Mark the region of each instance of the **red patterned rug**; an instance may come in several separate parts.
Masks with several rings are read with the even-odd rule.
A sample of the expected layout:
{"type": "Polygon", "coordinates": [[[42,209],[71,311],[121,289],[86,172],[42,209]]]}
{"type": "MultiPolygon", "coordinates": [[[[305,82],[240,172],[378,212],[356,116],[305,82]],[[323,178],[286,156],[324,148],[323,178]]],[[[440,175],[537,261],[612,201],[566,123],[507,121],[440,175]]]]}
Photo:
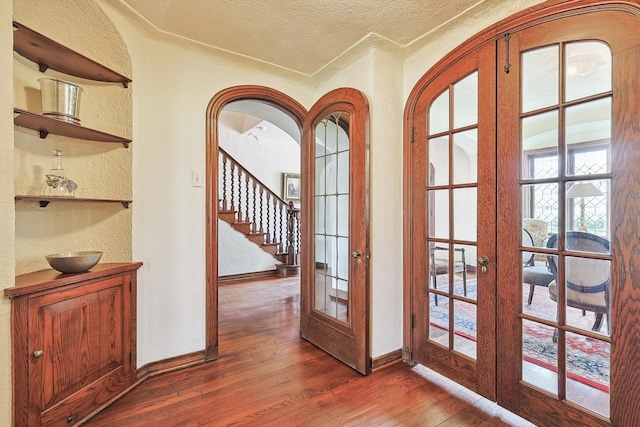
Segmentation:
{"type": "MultiPolygon", "coordinates": [[[[567,377],[602,391],[609,392],[610,358],[610,346],[607,342],[584,337],[570,333],[567,337],[567,377]]],[[[523,329],[523,360],[556,372],[558,359],[557,344],[552,341],[554,329],[538,322],[525,322],[523,329]]],[[[533,301],[529,307],[526,303],[528,292],[528,284],[523,290],[523,305],[525,313],[547,319],[555,319],[556,313],[556,303],[549,298],[547,289],[539,287],[535,291],[533,301]]],[[[458,335],[472,339],[477,336],[475,313],[467,313],[462,309],[455,320],[455,331],[458,335]]],[[[594,313],[588,311],[584,317],[579,309],[567,308],[567,320],[571,325],[590,331],[594,321],[594,313]]],[[[432,306],[431,321],[432,325],[446,330],[448,323],[448,304],[440,297],[438,306],[432,306]]],[[[469,297],[474,297],[476,290],[476,281],[468,281],[467,286],[467,293],[469,297]]],[[[606,331],[606,320],[602,326],[602,331],[606,331]]]]}

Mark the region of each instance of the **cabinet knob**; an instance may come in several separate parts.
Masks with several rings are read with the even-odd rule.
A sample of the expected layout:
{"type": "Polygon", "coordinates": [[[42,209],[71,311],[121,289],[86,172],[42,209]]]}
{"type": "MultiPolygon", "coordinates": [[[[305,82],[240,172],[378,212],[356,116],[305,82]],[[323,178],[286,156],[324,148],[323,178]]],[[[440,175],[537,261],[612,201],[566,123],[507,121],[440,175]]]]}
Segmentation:
{"type": "Polygon", "coordinates": [[[43,354],[44,352],[41,350],[35,350],[33,354],[34,358],[40,358],[43,354]]]}

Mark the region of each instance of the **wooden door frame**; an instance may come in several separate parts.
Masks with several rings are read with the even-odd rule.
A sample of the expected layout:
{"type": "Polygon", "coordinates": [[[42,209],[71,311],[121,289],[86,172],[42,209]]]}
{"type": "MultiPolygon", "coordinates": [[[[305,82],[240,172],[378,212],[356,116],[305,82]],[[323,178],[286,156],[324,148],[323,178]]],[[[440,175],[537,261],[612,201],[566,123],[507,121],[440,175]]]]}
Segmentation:
{"type": "Polygon", "coordinates": [[[218,158],[219,144],[218,127],[220,114],[226,105],[235,101],[246,100],[251,100],[265,103],[280,110],[292,118],[298,127],[302,141],[303,123],[308,111],[294,99],[283,93],[271,88],[257,85],[243,85],[227,88],[217,93],[209,102],[206,113],[206,170],[205,175],[206,219],[205,260],[206,264],[205,307],[205,340],[204,361],[216,360],[218,356],[218,262],[218,211],[217,207],[218,191],[218,158]]]}
{"type": "MultiPolygon", "coordinates": [[[[489,27],[467,40],[444,57],[425,73],[412,89],[405,107],[403,129],[403,183],[404,187],[403,246],[403,280],[404,296],[403,360],[414,364],[413,353],[414,348],[412,327],[413,311],[413,294],[419,283],[413,284],[414,249],[412,240],[414,215],[412,208],[414,204],[413,196],[412,171],[414,162],[421,161],[412,157],[412,139],[414,134],[416,105],[426,87],[452,64],[479,47],[488,43],[494,43],[509,33],[513,33],[538,24],[575,15],[604,10],[626,13],[640,19],[640,6],[637,1],[593,0],[550,0],[517,13],[489,27]]],[[[611,419],[614,424],[624,422],[637,422],[640,415],[632,409],[636,406],[635,394],[628,391],[633,389],[638,374],[635,363],[619,363],[629,360],[630,355],[640,354],[640,341],[625,339],[625,331],[634,336],[640,316],[635,307],[627,302],[640,300],[640,275],[637,239],[631,239],[635,234],[635,215],[628,215],[617,223],[612,223],[612,247],[627,256],[615,258],[612,263],[612,276],[618,278],[620,287],[612,302],[612,309],[618,315],[612,323],[611,338],[624,340],[624,351],[618,345],[612,348],[611,362],[616,364],[616,370],[611,379],[611,419]]],[[[621,167],[614,171],[613,179],[630,180],[634,175],[633,164],[640,160],[640,153],[637,149],[632,153],[618,154],[621,167]]],[[[621,200],[613,197],[612,206],[619,205],[631,212],[638,212],[640,202],[637,198],[621,200]]],[[[623,93],[618,95],[626,97],[625,102],[631,105],[634,94],[623,93]]],[[[499,63],[498,72],[503,72],[504,59],[498,58],[499,63]]],[[[613,117],[614,123],[622,119],[613,117]]]]}

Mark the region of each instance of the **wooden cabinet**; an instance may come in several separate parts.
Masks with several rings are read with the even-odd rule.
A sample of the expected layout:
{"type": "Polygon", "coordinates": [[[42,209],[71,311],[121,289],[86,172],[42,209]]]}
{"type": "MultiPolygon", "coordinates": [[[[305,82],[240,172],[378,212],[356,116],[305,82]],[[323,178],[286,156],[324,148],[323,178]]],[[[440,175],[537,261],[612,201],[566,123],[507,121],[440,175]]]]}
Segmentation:
{"type": "Polygon", "coordinates": [[[90,272],[75,274],[61,274],[54,270],[47,270],[16,276],[16,287],[5,289],[5,293],[12,301],[14,426],[65,426],[78,425],[128,390],[136,383],[136,273],[141,263],[97,264],[90,272]]]}

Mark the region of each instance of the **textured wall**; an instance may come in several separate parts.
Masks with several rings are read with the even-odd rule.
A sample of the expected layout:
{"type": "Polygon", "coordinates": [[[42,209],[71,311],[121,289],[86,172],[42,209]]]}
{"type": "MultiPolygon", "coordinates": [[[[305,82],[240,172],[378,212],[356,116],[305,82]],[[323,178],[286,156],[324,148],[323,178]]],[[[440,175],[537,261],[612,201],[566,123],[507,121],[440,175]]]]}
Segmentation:
{"type": "MultiPolygon", "coordinates": [[[[13,61],[12,57],[13,35],[11,28],[12,1],[0,1],[0,289],[14,285],[14,208],[13,175],[13,145],[12,80],[13,61]]],[[[10,323],[10,301],[1,292],[0,297],[0,427],[11,426],[12,395],[11,390],[11,346],[10,323]]]]}
{"type": "Polygon", "coordinates": [[[369,103],[370,118],[369,135],[369,172],[370,176],[369,193],[369,246],[371,253],[369,268],[371,296],[371,353],[374,358],[399,349],[402,345],[402,297],[403,293],[402,266],[402,119],[403,100],[401,96],[402,80],[400,51],[384,42],[370,45],[368,54],[352,61],[340,69],[334,69],[331,76],[321,87],[322,92],[327,92],[334,88],[343,86],[357,88],[365,94],[369,103]],[[362,69],[375,70],[363,76],[362,69]]]}
{"type": "MultiPolygon", "coordinates": [[[[52,135],[42,141],[35,131],[13,126],[12,106],[40,113],[41,108],[38,78],[47,76],[73,81],[84,87],[81,103],[80,116],[83,125],[127,137],[131,135],[132,89],[74,78],[49,70],[43,74],[38,71],[37,65],[13,52],[12,18],[125,75],[131,75],[131,65],[124,45],[113,25],[92,0],[13,0],[0,3],[0,118],[0,287],[13,287],[15,274],[49,268],[43,255],[64,250],[100,249],[106,251],[102,261],[126,261],[131,259],[131,210],[126,211],[119,205],[51,203],[47,209],[40,209],[36,203],[14,202],[14,194],[39,194],[45,171],[51,168],[52,148],[64,149],[64,165],[68,175],[80,185],[76,195],[82,197],[111,198],[131,198],[131,150],[124,150],[122,146],[80,141],[52,135]]],[[[0,300],[0,426],[11,426],[10,319],[10,301],[3,295],[0,300]]]]}
{"type": "MultiPolygon", "coordinates": [[[[17,202],[16,207],[15,234],[15,254],[16,274],[49,268],[44,256],[49,253],[80,250],[102,250],[104,254],[101,262],[131,261],[131,209],[126,210],[119,204],[71,203],[53,202],[44,210],[35,202],[17,202]]],[[[78,184],[75,197],[128,199],[132,197],[131,169],[133,148],[125,149],[122,145],[91,142],[53,135],[41,140],[36,131],[15,127],[15,194],[39,195],[45,174],[51,169],[53,147],[63,149],[63,163],[66,175],[78,184]]],[[[92,0],[15,0],[14,12],[15,20],[127,76],[131,76],[131,66],[126,47],[114,26],[92,0]]],[[[83,126],[130,138],[132,122],[131,113],[133,88],[125,89],[121,85],[96,82],[81,79],[50,70],[40,73],[36,64],[14,52],[14,106],[36,112],[42,111],[39,78],[44,77],[58,78],[79,84],[83,89],[80,99],[79,117],[83,126]]]]}
{"type": "MultiPolygon", "coordinates": [[[[138,276],[138,365],[204,349],[205,340],[205,187],[191,187],[191,171],[205,171],[206,110],[211,98],[220,91],[233,85],[254,84],[272,87],[294,97],[303,103],[309,103],[313,96],[313,90],[307,82],[302,83],[274,68],[170,38],[158,33],[116,2],[103,1],[101,7],[117,25],[127,44],[135,69],[134,125],[135,155],[133,161],[134,180],[133,257],[145,263],[138,276]]],[[[225,344],[220,342],[221,352],[225,344]]]]}

